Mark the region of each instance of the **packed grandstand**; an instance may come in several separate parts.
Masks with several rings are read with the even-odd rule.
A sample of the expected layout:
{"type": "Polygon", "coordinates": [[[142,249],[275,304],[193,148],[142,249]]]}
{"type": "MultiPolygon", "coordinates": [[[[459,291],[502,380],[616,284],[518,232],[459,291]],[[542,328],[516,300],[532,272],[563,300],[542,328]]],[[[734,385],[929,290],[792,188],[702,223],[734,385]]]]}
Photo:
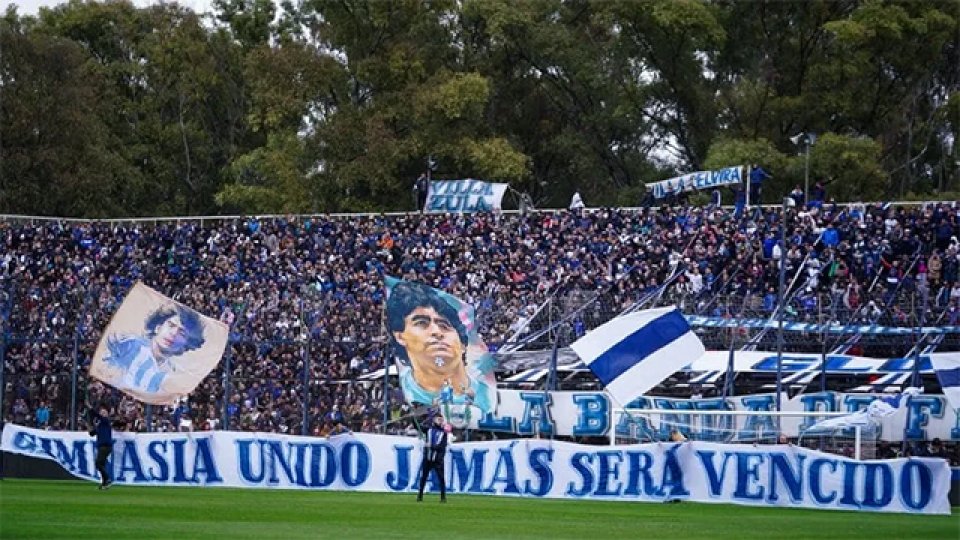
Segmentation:
{"type": "MultiPolygon", "coordinates": [[[[185,417],[198,429],[235,429],[325,436],[341,417],[352,431],[403,433],[412,428],[411,411],[394,385],[389,385],[389,413],[385,415],[382,382],[386,342],[383,326],[384,274],[427,283],[475,305],[482,336],[493,351],[523,341],[527,350],[548,350],[556,338],[563,346],[636,303],[679,306],[686,314],[718,319],[763,319],[802,323],[866,324],[908,328],[960,326],[960,225],[956,202],[906,204],[827,204],[818,209],[772,207],[744,212],[718,207],[555,210],[515,213],[294,216],[87,221],[6,217],[0,224],[0,297],[2,301],[3,421],[51,429],[75,429],[93,403],[110,403],[124,431],[174,431],[185,417]],[[130,287],[138,280],[232,327],[227,359],[177,407],[152,407],[148,417],[146,405],[86,376],[100,334],[130,287]],[[782,314],[777,312],[781,224],[786,215],[786,300],[782,314]],[[561,336],[537,333],[573,313],[561,336]]],[[[784,351],[820,353],[824,349],[881,358],[909,355],[925,336],[877,333],[825,339],[793,330],[784,337],[784,351]]],[[[732,327],[698,329],[707,349],[776,349],[777,332],[732,327]]],[[[678,373],[652,393],[686,397],[693,393],[717,393],[721,384],[697,386],[678,373]]],[[[960,337],[948,332],[929,345],[939,351],[959,350],[960,337]]],[[[738,393],[755,392],[763,381],[746,376],[735,380],[738,393]]],[[[597,385],[584,374],[558,382],[579,387],[597,385]]],[[[832,389],[847,391],[864,380],[831,380],[832,389]]],[[[939,391],[935,378],[924,378],[927,392],[939,391]]],[[[497,375],[503,385],[515,372],[505,368],[497,375]]]]}

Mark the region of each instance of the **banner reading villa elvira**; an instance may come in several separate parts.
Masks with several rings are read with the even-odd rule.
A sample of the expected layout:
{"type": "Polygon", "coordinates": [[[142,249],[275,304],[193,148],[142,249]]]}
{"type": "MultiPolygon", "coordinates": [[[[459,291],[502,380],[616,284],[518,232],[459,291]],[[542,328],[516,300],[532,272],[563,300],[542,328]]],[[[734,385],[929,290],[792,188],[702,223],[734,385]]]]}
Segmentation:
{"type": "MultiPolygon", "coordinates": [[[[671,500],[862,511],[949,514],[950,470],[945,459],[914,458],[863,462],[788,445],[757,446],[694,442],[601,447],[534,439],[453,444],[446,455],[446,482],[448,492],[529,497],[659,502],[671,500]]],[[[274,434],[233,432],[118,434],[109,468],[118,484],[314,489],[409,493],[416,490],[423,443],[414,438],[368,434],[343,434],[326,439],[274,434]]],[[[77,478],[96,480],[94,441],[84,433],[37,430],[6,423],[2,433],[3,451],[54,460],[77,478]]]]}
{"type": "Polygon", "coordinates": [[[444,416],[456,427],[465,427],[473,419],[495,412],[498,402],[495,372],[496,363],[476,330],[473,307],[442,291],[418,283],[386,277],[387,298],[386,307],[386,325],[399,375],[400,383],[406,402],[442,406],[444,416]]]}
{"type": "Polygon", "coordinates": [[[467,213],[500,210],[502,205],[502,200],[508,186],[506,183],[493,183],[472,179],[431,181],[425,205],[424,211],[428,213],[467,213]]]}
{"type": "Polygon", "coordinates": [[[743,167],[735,166],[712,171],[698,171],[661,181],[648,183],[646,189],[652,192],[653,196],[658,199],[683,192],[740,184],[743,182],[743,167]]]}

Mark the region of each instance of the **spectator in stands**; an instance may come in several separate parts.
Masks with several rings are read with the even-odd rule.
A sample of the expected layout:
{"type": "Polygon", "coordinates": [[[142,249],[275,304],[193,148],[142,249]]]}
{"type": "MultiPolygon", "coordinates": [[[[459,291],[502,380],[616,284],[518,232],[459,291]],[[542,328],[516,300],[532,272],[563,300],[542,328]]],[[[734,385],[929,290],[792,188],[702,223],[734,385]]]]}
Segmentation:
{"type": "MultiPolygon", "coordinates": [[[[827,205],[808,219],[798,219],[798,209],[790,209],[784,222],[779,208],[744,216],[728,210],[687,207],[626,210],[540,211],[521,219],[511,215],[422,215],[236,219],[171,223],[0,223],[0,316],[10,337],[5,353],[3,417],[33,424],[41,400],[47,401],[53,429],[70,426],[70,372],[77,359],[80,401],[120,403],[118,394],[87,379],[86,367],[104,328],[130,286],[138,279],[198,310],[233,319],[229,392],[219,374],[204,381],[191,397],[196,426],[219,419],[226,398],[230,429],[316,431],[333,404],[349,407],[348,392],[364,401],[366,413],[346,415],[349,429],[383,422],[383,396],[378,383],[363,378],[384,367],[381,315],[383,304],[382,272],[428,282],[477,306],[478,328],[488,344],[502,344],[517,316],[554,294],[576,307],[598,293],[605,297],[581,316],[583,333],[650,293],[660,294],[659,303],[677,303],[690,313],[752,317],[764,314],[763,295],[778,286],[779,226],[787,226],[787,297],[796,308],[812,268],[821,268],[813,291],[824,314],[849,323],[872,300],[879,320],[889,324],[896,304],[914,325],[921,302],[910,297],[922,280],[912,252],[902,256],[907,228],[920,255],[927,256],[926,280],[931,288],[927,324],[957,324],[960,295],[956,244],[958,212],[951,203],[934,203],[922,208],[857,204],[839,210],[827,205]],[[703,290],[694,302],[693,278],[658,289],[687,257],[703,275],[703,290]],[[817,243],[818,231],[832,224],[840,240],[832,250],[817,243]],[[826,294],[835,288],[845,291],[835,310],[826,294]],[[895,260],[900,274],[894,284],[886,280],[895,260]],[[301,418],[300,398],[309,399],[308,418],[301,418]],[[310,382],[306,396],[301,388],[305,368],[310,382]],[[751,253],[759,255],[760,271],[757,275],[751,253]],[[802,269],[804,273],[791,288],[792,279],[802,269]],[[807,257],[820,262],[800,266],[807,257]]],[[[153,409],[153,429],[175,429],[172,410],[153,409]]],[[[123,422],[146,429],[142,406],[125,413],[123,422]]],[[[879,350],[865,345],[867,355],[892,356],[896,343],[879,350]]],[[[702,337],[713,348],[727,347],[720,334],[702,337]]],[[[527,335],[542,328],[547,309],[529,325],[527,335]]],[[[401,432],[410,425],[402,419],[390,428],[401,432]]],[[[807,342],[787,344],[803,351],[807,342]]]]}
{"type": "Polygon", "coordinates": [[[41,401],[40,404],[35,413],[36,427],[42,429],[48,427],[50,420],[50,410],[46,402],[47,401],[41,401]]]}
{"type": "Polygon", "coordinates": [[[762,204],[762,185],[765,180],[772,178],[773,177],[758,164],[753,164],[751,168],[749,176],[750,180],[750,200],[751,204],[756,205],[762,204]]]}
{"type": "Polygon", "coordinates": [[[426,174],[421,174],[414,183],[413,189],[414,191],[417,210],[422,213],[425,209],[427,198],[429,191],[429,181],[426,174]]]}
{"type": "Polygon", "coordinates": [[[818,209],[823,207],[823,205],[826,200],[826,190],[822,181],[817,181],[813,189],[811,190],[810,195],[809,207],[818,209]]]}
{"type": "Polygon", "coordinates": [[[793,206],[799,208],[803,208],[805,203],[805,198],[804,193],[799,184],[790,192],[789,196],[793,201],[793,206]]]}
{"type": "Polygon", "coordinates": [[[899,457],[899,452],[891,446],[891,444],[887,441],[881,441],[878,446],[876,454],[877,459],[894,459],[899,457]]]}
{"type": "Polygon", "coordinates": [[[922,451],[917,454],[923,457],[932,457],[936,458],[949,459],[949,455],[940,438],[934,438],[928,445],[922,447],[922,451]]]}

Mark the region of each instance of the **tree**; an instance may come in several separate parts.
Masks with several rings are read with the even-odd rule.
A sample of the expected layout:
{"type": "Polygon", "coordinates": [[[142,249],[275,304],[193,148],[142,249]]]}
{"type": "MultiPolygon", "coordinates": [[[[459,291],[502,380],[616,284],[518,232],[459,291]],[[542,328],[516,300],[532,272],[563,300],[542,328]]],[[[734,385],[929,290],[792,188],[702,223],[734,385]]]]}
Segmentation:
{"type": "Polygon", "coordinates": [[[714,170],[734,166],[744,166],[744,174],[748,174],[746,168],[755,164],[760,165],[774,177],[764,183],[763,195],[766,202],[780,202],[783,195],[789,192],[792,187],[791,181],[796,180],[790,158],[779,151],[769,140],[761,139],[718,139],[711,146],[703,165],[706,170],[714,170]]]}
{"type": "Polygon", "coordinates": [[[22,19],[9,8],[0,25],[0,91],[0,212],[38,215],[83,216],[103,217],[129,211],[128,203],[123,193],[126,181],[136,182],[136,174],[118,151],[108,125],[103,120],[109,115],[100,96],[110,95],[110,87],[102,70],[84,49],[71,40],[45,35],[31,18],[22,19]]]}
{"type": "Polygon", "coordinates": [[[812,148],[810,157],[811,179],[822,180],[827,188],[830,197],[840,201],[873,201],[882,200],[887,186],[888,175],[880,165],[881,145],[876,141],[866,137],[853,137],[829,133],[819,138],[812,148]]]}

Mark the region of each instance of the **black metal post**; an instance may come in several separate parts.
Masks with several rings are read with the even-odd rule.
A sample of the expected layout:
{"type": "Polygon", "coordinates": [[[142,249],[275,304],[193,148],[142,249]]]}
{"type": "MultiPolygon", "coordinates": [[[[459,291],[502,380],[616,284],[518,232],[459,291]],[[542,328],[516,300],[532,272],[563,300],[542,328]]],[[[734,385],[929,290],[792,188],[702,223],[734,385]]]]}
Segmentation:
{"type": "Polygon", "coordinates": [[[77,413],[78,381],[79,348],[80,334],[86,315],[90,300],[90,294],[88,290],[84,298],[79,320],[75,326],[71,371],[71,391],[70,414],[70,430],[76,431],[77,427],[77,413]]]}
{"type": "Polygon", "coordinates": [[[383,361],[383,374],[382,383],[383,387],[382,391],[383,407],[383,433],[387,434],[387,427],[390,420],[390,404],[389,371],[391,346],[389,340],[384,348],[383,361]]]}
{"type": "Polygon", "coordinates": [[[310,342],[308,333],[308,337],[303,343],[303,374],[301,399],[302,405],[302,419],[301,433],[304,437],[309,434],[309,426],[310,382],[310,351],[309,353],[310,342]]]}
{"type": "Polygon", "coordinates": [[[224,357],[223,377],[222,388],[223,386],[222,407],[222,416],[221,421],[222,429],[226,431],[230,429],[230,423],[229,406],[231,394],[232,352],[233,354],[232,331],[232,325],[228,331],[225,359],[224,357]]]}
{"type": "Polygon", "coordinates": [[[728,354],[728,363],[723,386],[722,397],[725,399],[732,396],[734,392],[735,362],[735,347],[737,327],[732,327],[731,329],[730,344],[728,354]]]}
{"type": "MultiPolygon", "coordinates": [[[[7,290],[4,292],[3,301],[0,305],[0,429],[1,431],[6,417],[5,398],[5,382],[4,378],[5,370],[5,359],[8,336],[8,328],[7,321],[9,314],[9,304],[11,300],[12,281],[8,283],[7,290]]],[[[0,478],[2,478],[2,462],[0,462],[0,478]]]]}
{"type": "MultiPolygon", "coordinates": [[[[777,356],[776,391],[776,410],[781,412],[782,372],[784,312],[786,307],[787,296],[786,298],[785,284],[787,253],[786,237],[787,219],[787,201],[784,197],[782,208],[780,239],[781,248],[779,276],[778,293],[781,303],[778,313],[777,356]]],[[[780,423],[778,416],[778,431],[780,423]]]]}

